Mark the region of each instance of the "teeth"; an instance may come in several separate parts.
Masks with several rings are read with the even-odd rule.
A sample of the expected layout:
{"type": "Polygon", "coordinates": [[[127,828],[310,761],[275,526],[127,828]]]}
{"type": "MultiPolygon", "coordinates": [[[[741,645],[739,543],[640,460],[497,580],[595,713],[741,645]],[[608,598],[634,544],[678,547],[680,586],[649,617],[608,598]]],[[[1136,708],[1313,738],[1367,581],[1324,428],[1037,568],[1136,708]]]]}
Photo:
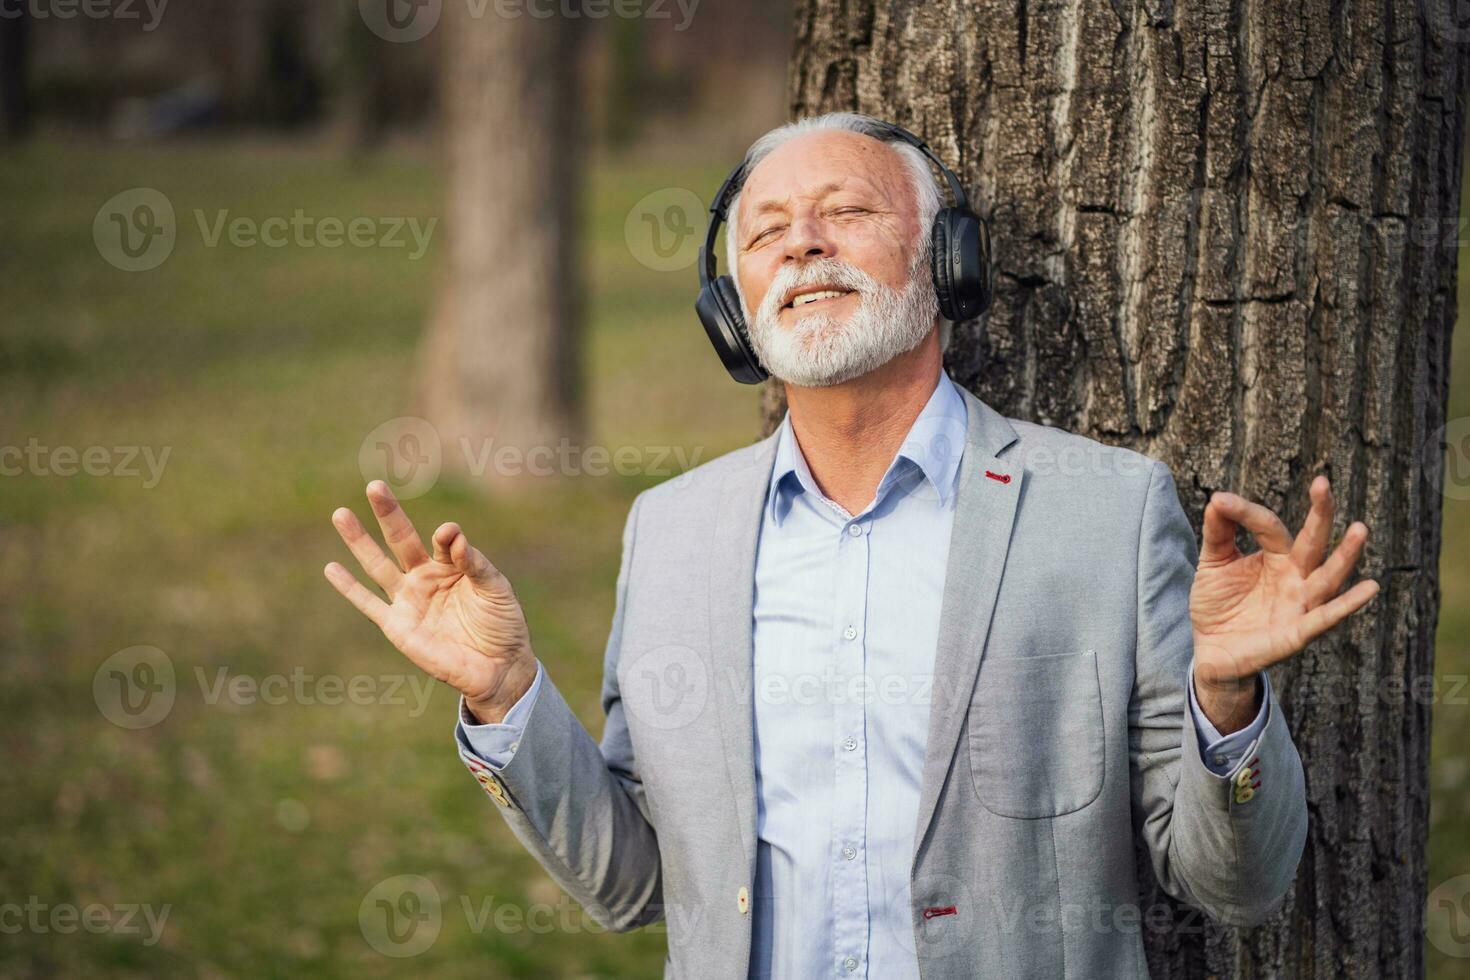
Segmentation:
{"type": "Polygon", "coordinates": [[[792,302],[792,306],[796,307],[820,300],[839,297],[846,294],[844,292],[833,290],[826,290],[799,295],[792,302]]]}

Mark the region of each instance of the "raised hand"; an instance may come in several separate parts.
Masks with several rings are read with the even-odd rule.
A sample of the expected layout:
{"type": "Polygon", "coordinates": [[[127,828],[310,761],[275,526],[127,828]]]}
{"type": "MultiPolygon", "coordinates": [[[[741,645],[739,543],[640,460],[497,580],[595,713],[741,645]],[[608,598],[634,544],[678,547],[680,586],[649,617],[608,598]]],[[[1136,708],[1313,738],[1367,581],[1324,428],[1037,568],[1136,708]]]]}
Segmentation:
{"type": "Polygon", "coordinates": [[[1189,603],[1194,637],[1195,685],[1201,708],[1223,733],[1244,727],[1254,715],[1258,691],[1254,679],[1258,671],[1286,659],[1370,601],[1380,589],[1377,582],[1367,578],[1343,593],[1342,586],[1357,564],[1369,534],[1363,522],[1353,522],[1332,554],[1327,556],[1335,506],[1327,477],[1319,475],[1310,486],[1311,510],[1294,540],[1279,517],[1267,508],[1229,492],[1213,493],[1205,512],[1200,556],[1189,603]],[[1243,556],[1235,546],[1236,525],[1245,525],[1259,544],[1259,550],[1243,556]]]}
{"type": "Polygon", "coordinates": [[[484,723],[497,723],[533,683],[537,669],[525,618],[508,579],[469,541],[456,523],[444,523],[433,533],[431,555],[388,486],[380,480],[367,485],[367,498],[395,560],[389,559],[348,507],[333,512],[332,522],[364,571],[387,595],[387,602],[334,561],[323,570],[332,585],[383,631],[384,635],[419,668],[463,693],[468,708],[484,723]]]}

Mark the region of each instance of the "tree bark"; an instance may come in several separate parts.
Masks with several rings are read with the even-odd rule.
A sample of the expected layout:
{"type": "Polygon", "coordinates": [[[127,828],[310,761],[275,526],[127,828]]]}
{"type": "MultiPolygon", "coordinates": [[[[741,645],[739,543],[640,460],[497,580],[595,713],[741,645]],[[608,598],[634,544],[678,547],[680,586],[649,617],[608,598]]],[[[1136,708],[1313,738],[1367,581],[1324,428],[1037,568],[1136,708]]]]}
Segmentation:
{"type": "MultiPolygon", "coordinates": [[[[441,437],[446,467],[462,469],[504,447],[557,449],[562,439],[576,440],[581,428],[575,351],[580,311],[580,274],[574,245],[578,210],[576,19],[495,16],[493,4],[478,15],[476,4],[444,3],[441,26],[445,68],[442,113],[447,163],[445,276],[423,352],[422,409],[441,437]]],[[[493,483],[515,484],[526,468],[518,463],[509,472],[493,465],[480,474],[493,483]]]]}
{"type": "MultiPolygon", "coordinates": [[[[1374,532],[1361,569],[1384,585],[1376,603],[1271,674],[1307,771],[1311,831],[1295,885],[1280,913],[1253,931],[1206,925],[1177,907],[1173,929],[1144,931],[1154,977],[1414,977],[1423,975],[1430,684],[1439,596],[1442,454],[1455,297],[1468,28],[1454,22],[1451,0],[1006,0],[799,1],[790,89],[793,116],[857,108],[915,129],[958,171],[992,223],[999,297],[983,321],[958,325],[946,361],[950,374],[1003,414],[1057,426],[1166,460],[1196,528],[1209,492],[1230,488],[1277,510],[1294,529],[1304,519],[1310,478],[1326,472],[1339,502],[1336,535],[1361,518],[1374,532]]],[[[1145,867],[1140,873],[1143,906],[1164,900],[1145,867]]],[[[766,392],[768,428],[785,408],[775,390],[766,392]]]]}

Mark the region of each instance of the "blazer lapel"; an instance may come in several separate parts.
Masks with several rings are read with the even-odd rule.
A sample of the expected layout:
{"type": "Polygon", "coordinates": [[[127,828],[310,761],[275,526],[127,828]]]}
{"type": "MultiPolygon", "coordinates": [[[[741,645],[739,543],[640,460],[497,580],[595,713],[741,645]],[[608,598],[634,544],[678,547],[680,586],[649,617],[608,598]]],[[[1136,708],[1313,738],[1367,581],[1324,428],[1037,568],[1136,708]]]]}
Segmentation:
{"type": "Polygon", "coordinates": [[[732,472],[722,486],[709,555],[710,634],[707,665],[724,745],[724,757],[746,859],[754,873],[756,825],[753,713],[753,603],[756,551],[777,438],[774,433],[761,443],[747,465],[732,472]]]}
{"type": "Polygon", "coordinates": [[[1007,556],[1018,503],[1024,488],[1025,471],[1018,461],[1003,461],[998,455],[1018,437],[1005,418],[961,387],[967,406],[966,445],[958,474],[956,504],[942,603],[915,847],[916,857],[927,837],[939,796],[950,769],[976,680],[1007,556]]]}

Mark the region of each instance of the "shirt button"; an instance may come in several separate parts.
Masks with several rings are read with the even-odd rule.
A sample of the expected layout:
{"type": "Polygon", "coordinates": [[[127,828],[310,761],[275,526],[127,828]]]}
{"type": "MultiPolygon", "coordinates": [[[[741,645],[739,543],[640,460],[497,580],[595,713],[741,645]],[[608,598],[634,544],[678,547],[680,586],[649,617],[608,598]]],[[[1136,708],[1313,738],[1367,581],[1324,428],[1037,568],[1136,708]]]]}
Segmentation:
{"type": "Polygon", "coordinates": [[[858,963],[854,957],[848,956],[843,962],[844,969],[848,972],[853,972],[857,969],[858,963]]]}
{"type": "Polygon", "coordinates": [[[856,739],[850,736],[843,740],[842,747],[848,751],[854,751],[858,744],[856,739]]]}
{"type": "Polygon", "coordinates": [[[1225,765],[1228,761],[1228,757],[1224,755],[1216,754],[1213,760],[1216,765],[1225,765]]]}
{"type": "Polygon", "coordinates": [[[841,852],[844,858],[848,860],[854,860],[857,854],[856,849],[850,845],[843,847],[841,852]]]}
{"type": "Polygon", "coordinates": [[[852,626],[848,626],[843,633],[844,638],[848,640],[852,640],[856,638],[857,634],[857,630],[852,626]]]}
{"type": "Polygon", "coordinates": [[[860,536],[862,533],[862,528],[857,524],[855,523],[848,526],[848,533],[852,536],[860,536]]]}

